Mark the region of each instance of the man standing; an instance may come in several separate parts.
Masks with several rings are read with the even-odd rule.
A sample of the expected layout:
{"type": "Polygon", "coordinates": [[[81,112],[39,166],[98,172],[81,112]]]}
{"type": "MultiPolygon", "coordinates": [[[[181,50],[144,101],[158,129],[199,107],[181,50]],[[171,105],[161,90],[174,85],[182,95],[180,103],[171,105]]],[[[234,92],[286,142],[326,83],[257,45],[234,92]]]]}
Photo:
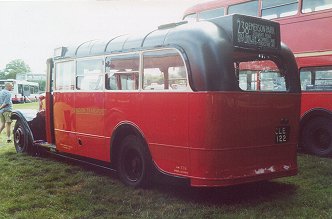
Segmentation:
{"type": "Polygon", "coordinates": [[[11,141],[10,135],[11,127],[12,120],[11,120],[12,102],[10,90],[11,91],[13,87],[13,84],[9,82],[8,81],[5,85],[5,89],[3,89],[0,93],[0,105],[1,103],[0,110],[0,123],[1,121],[0,128],[0,135],[6,124],[7,143],[10,143],[11,141]]]}

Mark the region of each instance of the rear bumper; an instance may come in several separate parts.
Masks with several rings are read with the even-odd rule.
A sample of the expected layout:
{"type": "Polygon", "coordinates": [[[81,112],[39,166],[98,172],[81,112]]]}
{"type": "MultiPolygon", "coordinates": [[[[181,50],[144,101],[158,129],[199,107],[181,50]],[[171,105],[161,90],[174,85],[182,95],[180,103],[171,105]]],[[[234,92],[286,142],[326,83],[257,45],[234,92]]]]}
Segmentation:
{"type": "Polygon", "coordinates": [[[257,181],[268,180],[276,178],[296,175],[298,170],[297,161],[297,146],[294,144],[281,144],[277,145],[269,145],[253,147],[231,148],[215,150],[191,150],[190,155],[191,168],[189,174],[190,181],[192,186],[225,186],[257,181]]]}
{"type": "Polygon", "coordinates": [[[263,168],[259,169],[255,171],[251,174],[245,174],[241,176],[230,176],[223,178],[198,178],[192,177],[190,181],[190,185],[194,187],[218,187],[235,185],[253,182],[260,181],[269,180],[288,176],[292,176],[296,175],[298,170],[297,167],[288,170],[288,166],[285,166],[286,169],[282,170],[275,170],[275,172],[272,172],[267,169],[263,168]]]}

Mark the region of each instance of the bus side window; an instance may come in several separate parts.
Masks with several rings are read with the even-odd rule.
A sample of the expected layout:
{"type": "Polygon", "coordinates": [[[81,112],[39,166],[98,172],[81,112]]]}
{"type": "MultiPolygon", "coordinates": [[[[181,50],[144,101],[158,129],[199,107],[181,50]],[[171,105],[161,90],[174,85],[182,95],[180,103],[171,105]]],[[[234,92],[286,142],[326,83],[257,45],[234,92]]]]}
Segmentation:
{"type": "Polygon", "coordinates": [[[101,59],[91,59],[87,60],[83,60],[77,61],[76,85],[76,89],[81,90],[102,90],[103,88],[103,60],[101,59]]]}
{"type": "Polygon", "coordinates": [[[143,61],[144,65],[143,76],[143,90],[186,90],[187,86],[187,75],[184,63],[180,55],[176,50],[172,49],[168,49],[160,51],[155,51],[147,52],[143,53],[143,61]]]}
{"type": "Polygon", "coordinates": [[[323,0],[314,0],[316,1],[310,0],[303,0],[302,7],[302,13],[308,13],[316,11],[326,10],[327,9],[331,9],[332,7],[332,1],[330,0],[325,1],[323,0]]]}
{"type": "Polygon", "coordinates": [[[258,16],[258,0],[252,0],[254,1],[250,1],[242,3],[236,4],[229,6],[228,10],[228,14],[232,14],[236,13],[239,14],[243,14],[253,16],[258,16]]]}
{"type": "Polygon", "coordinates": [[[107,90],[138,90],[139,82],[139,54],[132,54],[121,55],[106,57],[105,67],[106,77],[106,84],[105,86],[107,90]]]}
{"type": "MultiPolygon", "coordinates": [[[[75,75],[74,68],[74,61],[66,61],[68,62],[64,62],[56,63],[55,68],[56,69],[55,76],[55,90],[73,90],[75,82],[74,81],[74,73],[75,75]]],[[[24,88],[22,88],[22,93],[24,92],[24,88]]]]}
{"type": "Polygon", "coordinates": [[[328,66],[324,67],[318,67],[302,68],[300,69],[301,89],[304,91],[331,91],[332,89],[332,68],[331,66],[328,66]]]}
{"type": "Polygon", "coordinates": [[[266,19],[272,19],[276,18],[289,16],[296,15],[298,10],[298,0],[273,0],[275,1],[267,0],[262,0],[262,17],[266,19]]]}

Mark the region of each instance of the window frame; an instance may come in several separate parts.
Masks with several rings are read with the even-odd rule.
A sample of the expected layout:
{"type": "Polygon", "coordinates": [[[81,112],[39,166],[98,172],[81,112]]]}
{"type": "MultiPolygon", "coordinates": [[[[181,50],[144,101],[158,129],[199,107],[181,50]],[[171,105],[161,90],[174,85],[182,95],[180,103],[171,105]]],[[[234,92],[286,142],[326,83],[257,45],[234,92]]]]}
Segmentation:
{"type": "MultiPolygon", "coordinates": [[[[104,76],[105,80],[104,81],[104,85],[105,91],[112,92],[136,92],[142,90],[140,89],[141,85],[141,78],[142,76],[140,72],[141,72],[141,52],[128,52],[124,53],[120,53],[109,55],[105,55],[104,60],[104,76]],[[110,57],[114,57],[125,56],[128,55],[138,55],[139,63],[138,70],[136,71],[132,71],[127,73],[138,73],[138,89],[128,90],[118,90],[120,89],[115,90],[107,89],[106,86],[106,79],[108,73],[110,73],[106,71],[106,59],[110,57]]],[[[121,71],[120,73],[122,73],[121,71]]]]}
{"type": "Polygon", "coordinates": [[[154,49],[141,51],[140,56],[141,54],[140,71],[140,75],[141,73],[140,80],[140,88],[142,92],[163,92],[168,93],[172,92],[172,93],[176,92],[180,92],[180,93],[184,92],[188,92],[193,91],[190,85],[188,68],[187,67],[187,63],[184,58],[183,54],[179,49],[175,48],[163,48],[161,49],[154,49]],[[172,50],[177,52],[177,53],[180,57],[184,65],[185,70],[186,74],[186,80],[187,82],[186,89],[180,90],[176,90],[171,89],[165,90],[149,90],[143,89],[144,80],[143,76],[144,68],[144,61],[143,54],[147,52],[153,52],[164,51],[167,50],[172,50]]]}

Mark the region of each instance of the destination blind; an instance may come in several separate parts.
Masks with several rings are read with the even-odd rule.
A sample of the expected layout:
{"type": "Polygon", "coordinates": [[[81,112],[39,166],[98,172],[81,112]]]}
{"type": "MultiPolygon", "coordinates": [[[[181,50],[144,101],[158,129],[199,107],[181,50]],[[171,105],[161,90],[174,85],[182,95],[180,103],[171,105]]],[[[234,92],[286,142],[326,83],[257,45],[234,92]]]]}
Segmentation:
{"type": "Polygon", "coordinates": [[[280,28],[278,23],[270,21],[252,17],[238,15],[234,15],[233,22],[233,34],[234,46],[246,48],[258,49],[263,50],[275,50],[280,48],[280,28]]]}

